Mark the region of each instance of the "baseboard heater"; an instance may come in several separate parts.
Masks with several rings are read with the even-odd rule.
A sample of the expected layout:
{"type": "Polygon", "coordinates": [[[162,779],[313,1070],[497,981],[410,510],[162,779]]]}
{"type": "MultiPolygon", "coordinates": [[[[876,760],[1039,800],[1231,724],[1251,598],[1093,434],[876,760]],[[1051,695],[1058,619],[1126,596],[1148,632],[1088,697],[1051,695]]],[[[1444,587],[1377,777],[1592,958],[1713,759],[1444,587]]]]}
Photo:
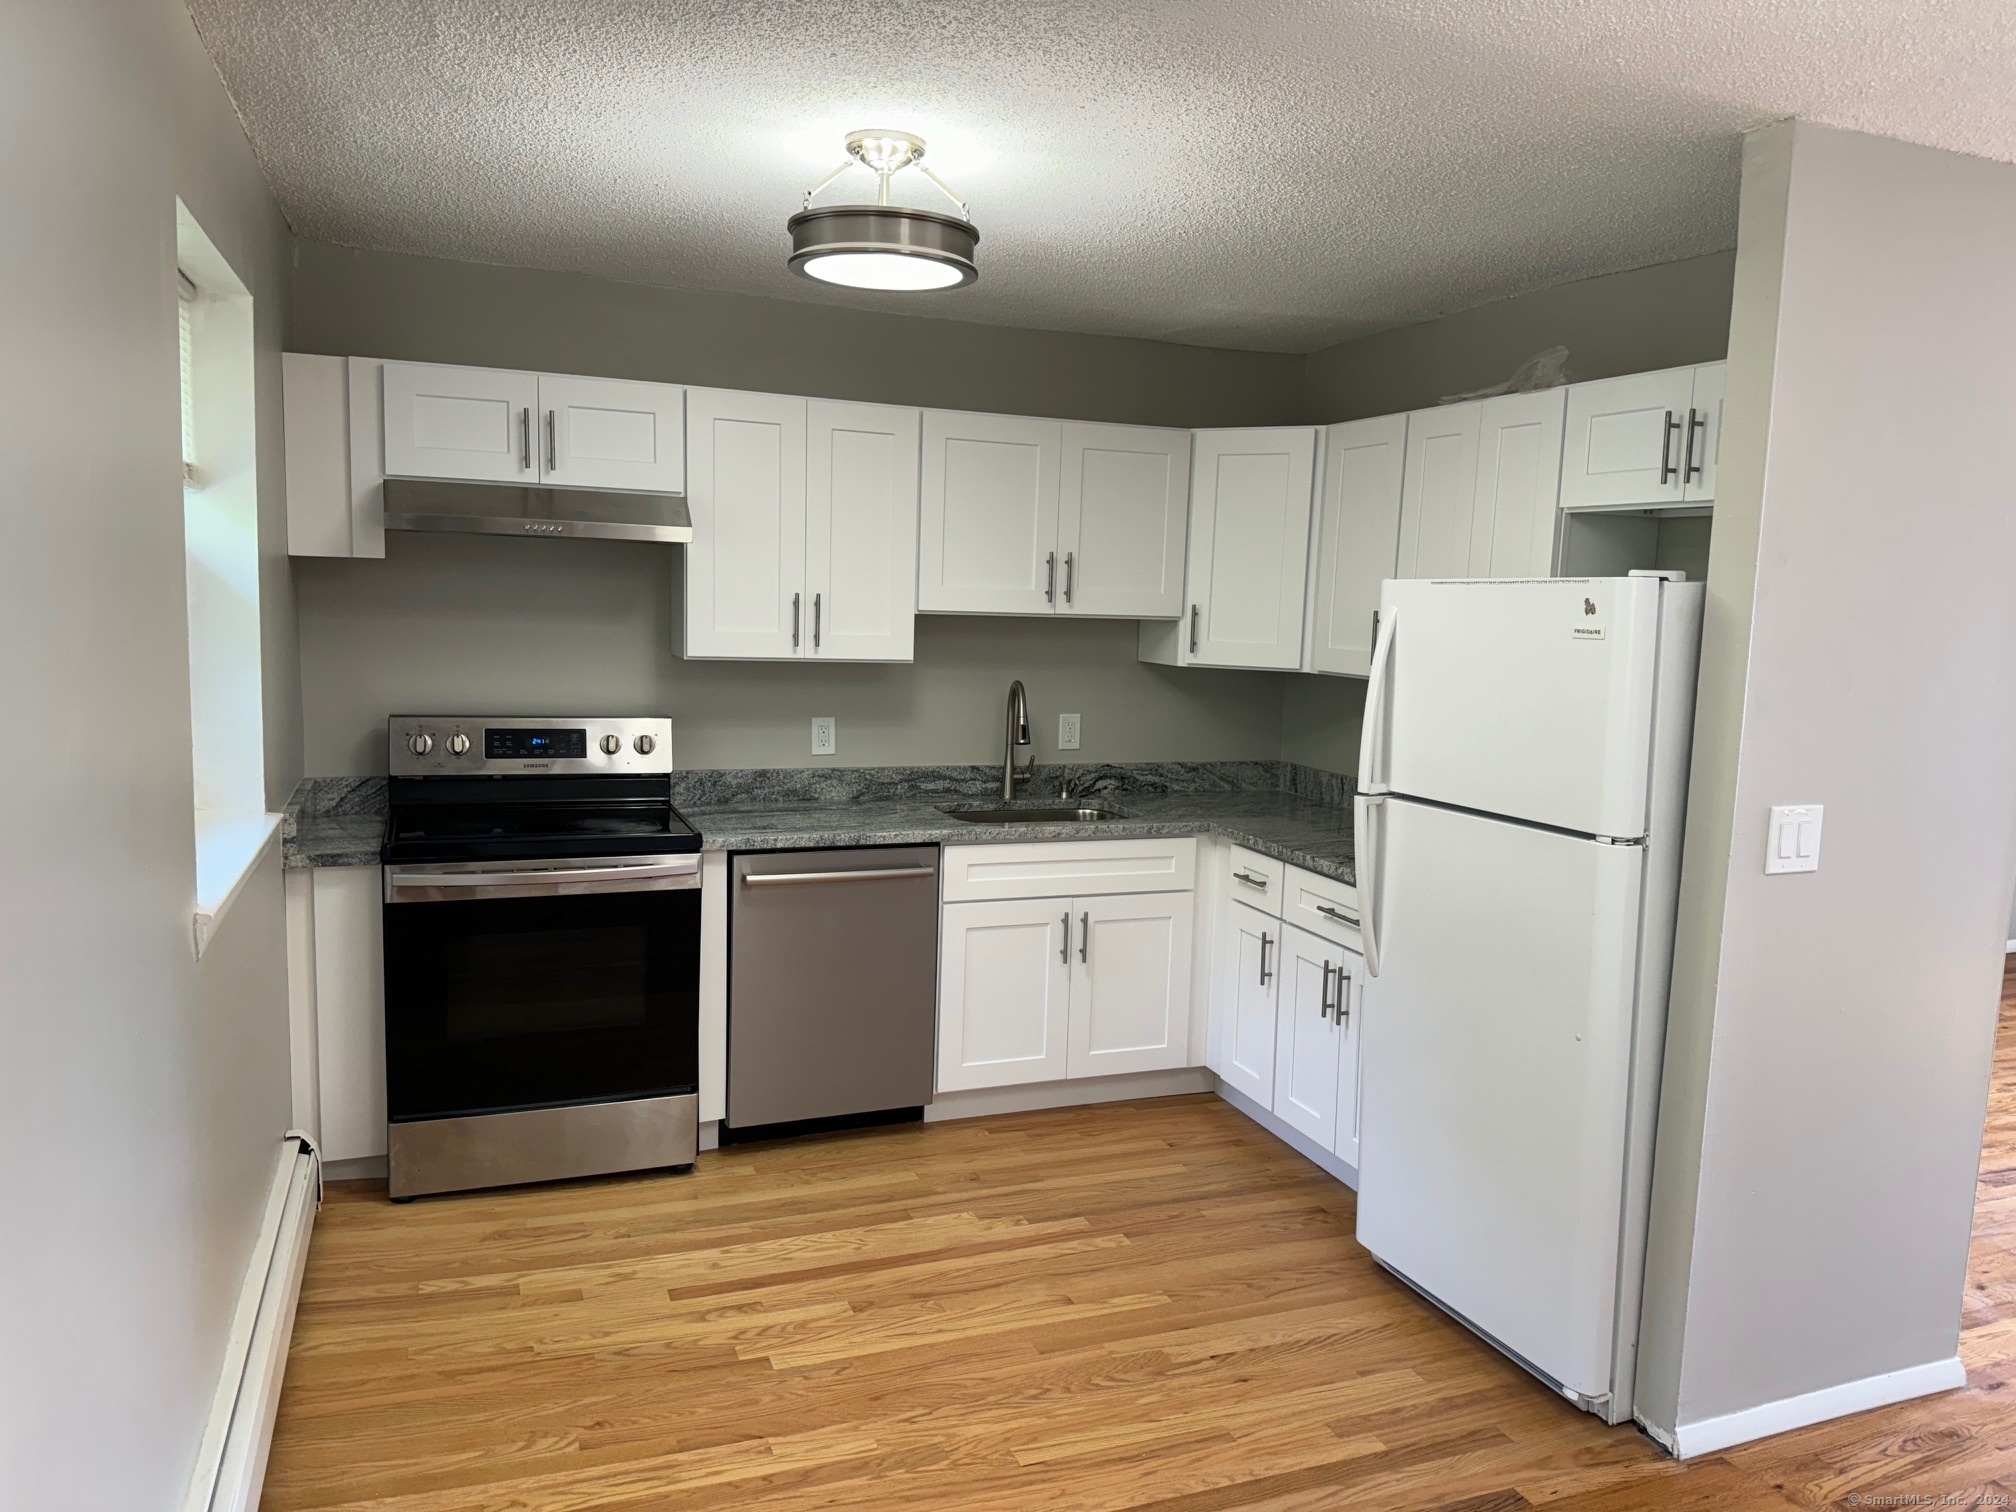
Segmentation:
{"type": "Polygon", "coordinates": [[[319,1158],[307,1136],[292,1130],[283,1141],[265,1211],[227,1343],[224,1364],[183,1512],[251,1512],[259,1503],[310,1234],[321,1196],[319,1158]]]}

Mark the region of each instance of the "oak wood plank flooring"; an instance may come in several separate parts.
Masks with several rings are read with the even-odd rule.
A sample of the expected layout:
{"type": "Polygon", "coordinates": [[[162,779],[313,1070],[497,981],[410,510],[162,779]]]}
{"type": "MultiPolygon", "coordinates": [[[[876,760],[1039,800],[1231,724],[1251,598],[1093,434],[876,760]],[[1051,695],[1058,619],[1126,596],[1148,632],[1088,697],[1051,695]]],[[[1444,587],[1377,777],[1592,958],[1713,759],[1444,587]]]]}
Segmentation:
{"type": "Polygon", "coordinates": [[[1962,1326],[1968,1387],[1679,1465],[1639,1434],[1578,1413],[1379,1271],[1352,1239],[1353,1196],[1209,1095],[895,1129],[710,1153],[691,1176],[629,1178],[389,1205],[380,1182],[332,1184],[311,1248],[262,1504],[272,1512],[680,1512],[684,1509],[1151,1512],[1307,1512],[1344,1505],[1441,1512],[1787,1509],[1845,1505],[1848,1497],[2005,1497],[2016,1480],[2016,1138],[2016,974],[2007,977],[1962,1326]]]}

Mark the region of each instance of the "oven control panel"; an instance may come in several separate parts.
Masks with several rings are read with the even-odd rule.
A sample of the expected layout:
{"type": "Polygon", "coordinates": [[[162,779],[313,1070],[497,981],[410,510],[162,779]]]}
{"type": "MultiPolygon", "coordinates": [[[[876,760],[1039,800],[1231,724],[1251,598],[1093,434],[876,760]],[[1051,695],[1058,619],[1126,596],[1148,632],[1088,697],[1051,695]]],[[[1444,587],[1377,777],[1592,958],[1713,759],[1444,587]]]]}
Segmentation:
{"type": "Polygon", "coordinates": [[[515,716],[393,716],[388,722],[390,775],[402,777],[473,775],[647,775],[673,771],[670,721],[665,719],[575,718],[515,716]]]}

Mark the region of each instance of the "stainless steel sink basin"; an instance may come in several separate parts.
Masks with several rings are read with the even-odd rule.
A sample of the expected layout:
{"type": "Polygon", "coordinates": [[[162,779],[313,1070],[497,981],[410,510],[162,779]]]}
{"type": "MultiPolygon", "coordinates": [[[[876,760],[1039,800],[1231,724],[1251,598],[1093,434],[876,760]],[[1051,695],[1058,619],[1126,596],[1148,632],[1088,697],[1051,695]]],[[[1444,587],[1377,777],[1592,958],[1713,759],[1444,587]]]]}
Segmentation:
{"type": "Polygon", "coordinates": [[[960,821],[979,824],[1056,823],[1087,823],[1127,819],[1127,815],[1119,811],[1086,805],[1052,807],[947,808],[940,811],[960,821]]]}

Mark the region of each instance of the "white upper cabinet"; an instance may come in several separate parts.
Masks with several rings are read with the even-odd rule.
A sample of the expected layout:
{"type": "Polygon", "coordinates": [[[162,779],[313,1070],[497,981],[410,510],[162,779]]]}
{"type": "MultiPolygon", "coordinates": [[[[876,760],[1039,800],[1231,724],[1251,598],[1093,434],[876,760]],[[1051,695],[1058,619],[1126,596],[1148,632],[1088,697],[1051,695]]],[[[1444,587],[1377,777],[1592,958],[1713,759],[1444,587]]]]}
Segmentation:
{"type": "Polygon", "coordinates": [[[1174,1068],[1188,1064],[1193,913],[1193,894],[1182,892],[1077,899],[1069,995],[1068,1076],[1075,1078],[1174,1068]]]}
{"type": "Polygon", "coordinates": [[[1382,580],[1395,575],[1408,418],[1395,415],[1330,426],[1326,433],[1311,662],[1314,671],[1368,676],[1382,580]]]}
{"type": "Polygon", "coordinates": [[[1634,375],[1574,385],[1569,391],[1561,492],[1561,508],[1649,507],[1711,501],[1714,493],[1714,460],[1719,453],[1724,363],[1634,375]]]}
{"type": "Polygon", "coordinates": [[[674,385],[542,374],[538,379],[540,464],[541,481],[552,486],[672,493],[685,492],[683,389],[674,385]]]}
{"type": "Polygon", "coordinates": [[[1498,578],[1552,576],[1560,481],[1565,391],[1558,388],[1541,392],[1496,396],[1480,402],[1478,467],[1468,576],[1498,578]]]}
{"type": "Polygon", "coordinates": [[[1186,431],[1067,422],[1062,425],[1062,465],[1060,501],[1058,611],[1091,616],[1175,619],[1182,613],[1184,561],[1190,480],[1190,436],[1186,431]]]}
{"type": "Polygon", "coordinates": [[[1059,421],[957,412],[924,411],[922,425],[922,478],[917,607],[928,611],[1008,614],[1050,614],[1057,596],[1057,555],[1062,427],[1059,421]]]}
{"type": "Polygon", "coordinates": [[[688,495],[694,538],[686,548],[685,654],[692,657],[790,658],[802,655],[807,636],[805,592],[807,400],[785,396],[695,388],[687,394],[689,470],[688,495]]]}
{"type": "Polygon", "coordinates": [[[1175,657],[1160,654],[1144,629],[1143,654],[1150,659],[1223,667],[1296,670],[1301,664],[1317,435],[1314,427],[1201,431],[1194,434],[1187,605],[1173,637],[1164,636],[1175,657]]]}
{"type": "Polygon", "coordinates": [[[810,633],[800,642],[813,658],[835,660],[911,660],[914,654],[920,415],[915,409],[815,400],[808,404],[805,573],[811,608],[810,633]]]}
{"type": "Polygon", "coordinates": [[[384,465],[386,476],[522,483],[537,481],[540,467],[533,434],[539,402],[539,375],[524,372],[387,362],[383,369],[384,465]]]}
{"type": "Polygon", "coordinates": [[[1407,419],[1407,443],[1397,573],[1400,578],[1447,578],[1468,576],[1475,525],[1477,459],[1482,407],[1478,401],[1413,412],[1407,419]]]}
{"type": "Polygon", "coordinates": [[[388,361],[382,368],[384,467],[386,476],[678,493],[685,487],[683,388],[673,385],[388,361]]]}

